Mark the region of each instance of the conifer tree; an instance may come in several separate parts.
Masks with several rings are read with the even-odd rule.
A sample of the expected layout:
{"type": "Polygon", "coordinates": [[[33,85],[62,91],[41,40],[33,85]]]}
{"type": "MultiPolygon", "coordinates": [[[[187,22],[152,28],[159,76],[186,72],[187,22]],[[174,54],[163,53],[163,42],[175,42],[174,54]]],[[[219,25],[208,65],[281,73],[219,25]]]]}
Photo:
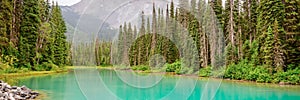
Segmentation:
{"type": "Polygon", "coordinates": [[[9,0],[3,0],[1,1],[0,2],[0,11],[1,9],[0,16],[0,50],[1,48],[0,53],[6,53],[10,51],[4,51],[8,48],[9,44],[9,34],[11,33],[12,29],[11,24],[12,20],[11,16],[12,18],[11,10],[12,12],[12,8],[11,1],[9,0]]]}
{"type": "Polygon", "coordinates": [[[54,60],[53,55],[54,55],[53,51],[49,50],[53,44],[52,42],[53,40],[50,33],[51,33],[51,24],[49,23],[50,15],[50,6],[49,1],[39,0],[40,14],[41,24],[40,28],[38,32],[39,32],[37,41],[36,46],[36,55],[37,53],[36,60],[36,64],[40,64],[40,62],[44,62],[53,63],[52,61],[54,60]]]}
{"type": "Polygon", "coordinates": [[[224,28],[224,23],[225,23],[223,19],[223,13],[222,0],[212,0],[211,2],[211,6],[214,10],[216,16],[218,20],[218,23],[221,24],[222,28],[224,28]]]}
{"type": "Polygon", "coordinates": [[[51,21],[53,24],[52,28],[54,29],[51,34],[53,35],[55,40],[54,43],[54,64],[62,66],[66,64],[68,61],[68,47],[69,47],[67,43],[65,34],[64,34],[66,31],[66,26],[63,19],[60,8],[59,7],[57,3],[56,4],[52,6],[51,15],[51,21]]]}
{"type": "MultiPolygon", "coordinates": [[[[40,10],[38,2],[37,2],[30,0],[24,0],[23,3],[23,10],[20,35],[19,39],[20,41],[19,47],[20,53],[19,57],[20,65],[26,67],[31,68],[31,66],[34,66],[37,54],[36,53],[36,44],[39,32],[38,34],[38,29],[40,28],[41,20],[39,16],[40,14],[40,10]]],[[[35,69],[34,67],[33,69],[35,69]]]]}
{"type": "MultiPolygon", "coordinates": [[[[138,41],[138,65],[141,65],[143,62],[145,58],[146,57],[142,57],[143,54],[145,54],[146,48],[146,47],[147,46],[143,45],[143,41],[146,41],[144,40],[140,40],[142,41],[138,41]]],[[[142,10],[141,16],[142,22],[141,23],[141,27],[139,31],[139,39],[142,35],[143,37],[146,33],[145,22],[145,18],[144,13],[142,10]]],[[[140,38],[143,39],[145,38],[140,38]]]]}
{"type": "Polygon", "coordinates": [[[170,10],[170,16],[173,20],[175,17],[174,10],[175,12],[174,8],[174,4],[173,0],[171,1],[170,10]]]}
{"type": "Polygon", "coordinates": [[[262,33],[267,31],[268,27],[273,25],[275,21],[276,18],[278,22],[279,27],[283,25],[284,17],[284,6],[281,0],[271,0],[273,1],[267,0],[261,0],[259,7],[257,9],[258,13],[259,13],[257,21],[257,33],[258,35],[262,33]]]}
{"type": "Polygon", "coordinates": [[[153,33],[151,43],[150,55],[153,55],[155,52],[155,50],[157,42],[157,28],[158,30],[157,25],[158,27],[157,23],[156,10],[154,2],[153,5],[153,9],[152,7],[153,10],[152,15],[153,13],[152,20],[152,35],[153,33]]]}
{"type": "Polygon", "coordinates": [[[285,54],[283,54],[287,51],[284,50],[284,46],[283,43],[284,45],[283,37],[285,34],[284,35],[284,31],[279,25],[278,27],[278,22],[279,21],[275,20],[273,29],[274,39],[274,62],[275,70],[278,72],[282,72],[284,70],[285,62],[285,54]]]}
{"type": "Polygon", "coordinates": [[[283,22],[284,28],[287,32],[300,32],[299,30],[300,30],[300,22],[299,18],[300,20],[300,15],[299,10],[300,12],[300,5],[299,7],[300,1],[298,0],[284,0],[285,15],[284,24],[283,22]]]}
{"type": "Polygon", "coordinates": [[[272,69],[274,61],[272,60],[274,59],[273,56],[274,52],[273,48],[274,42],[274,36],[273,31],[271,27],[272,26],[269,26],[268,31],[263,33],[264,38],[265,37],[263,41],[263,45],[261,47],[262,54],[264,63],[263,64],[268,68],[270,73],[274,72],[273,71],[273,69],[272,69]]]}

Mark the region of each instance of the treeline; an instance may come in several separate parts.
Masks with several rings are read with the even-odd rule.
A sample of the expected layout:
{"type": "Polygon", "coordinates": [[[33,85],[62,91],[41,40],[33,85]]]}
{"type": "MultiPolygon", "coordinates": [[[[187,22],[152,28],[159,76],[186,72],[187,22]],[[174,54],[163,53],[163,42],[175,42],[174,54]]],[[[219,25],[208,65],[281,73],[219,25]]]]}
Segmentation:
{"type": "Polygon", "coordinates": [[[52,6],[49,1],[41,0],[33,1],[35,0],[1,0],[0,3],[0,61],[0,67],[1,71],[10,72],[16,72],[21,69],[28,70],[50,70],[70,64],[70,49],[69,51],[70,44],[66,40],[66,36],[63,34],[66,32],[66,28],[61,12],[61,10],[57,3],[52,2],[52,6]]]}
{"type": "MultiPolygon", "coordinates": [[[[222,0],[213,0],[209,2],[193,0],[179,0],[179,4],[176,9],[173,2],[165,9],[155,8],[155,4],[153,4],[152,22],[141,13],[141,25],[139,29],[129,23],[120,26],[118,49],[113,57],[117,56],[118,60],[110,62],[113,63],[131,65],[148,65],[151,56],[158,53],[164,56],[164,57],[169,64],[179,60],[180,52],[186,49],[175,47],[170,40],[177,41],[187,39],[182,33],[183,30],[188,32],[190,37],[192,37],[197,48],[197,57],[185,58],[183,59],[197,59],[197,61],[189,64],[197,64],[200,69],[199,75],[206,76],[211,75],[202,73],[210,73],[209,69],[224,66],[226,65],[225,78],[238,79],[262,82],[284,82],[296,84],[300,82],[300,29],[300,0],[226,0],[225,6],[222,6],[222,0]],[[160,35],[167,35],[168,39],[160,35]],[[174,37],[177,39],[171,39],[168,37],[174,37]]],[[[185,46],[184,42],[180,46],[185,46]]],[[[184,66],[190,66],[188,64],[184,66]]]]}
{"type": "Polygon", "coordinates": [[[226,0],[225,8],[222,7],[221,0],[214,0],[211,4],[217,16],[226,36],[226,60],[227,70],[225,74],[225,78],[239,79],[263,82],[284,82],[296,84],[296,83],[300,83],[299,77],[300,73],[300,24],[300,0],[226,0]]]}
{"type": "Polygon", "coordinates": [[[180,61],[187,68],[185,72],[193,73],[198,72],[200,68],[204,68],[210,66],[221,67],[225,64],[224,61],[225,59],[223,55],[225,50],[224,36],[221,32],[221,28],[214,19],[213,10],[202,1],[198,3],[198,7],[196,1],[194,0],[190,3],[183,0],[179,2],[179,6],[180,7],[176,8],[173,1],[166,7],[167,9],[156,8],[155,4],[153,4],[152,18],[150,23],[150,18],[145,18],[144,12],[141,13],[141,24],[138,30],[135,25],[133,29],[131,23],[124,23],[124,25],[121,25],[119,29],[119,35],[117,49],[118,50],[113,57],[118,58],[112,63],[117,64],[136,66],[147,65],[158,66],[162,67],[159,62],[164,61],[170,65],[165,66],[168,71],[173,72],[178,71],[179,74],[181,69],[180,65],[180,61]],[[157,53],[164,58],[153,59],[157,53]],[[174,68],[168,68],[170,67],[176,67],[174,68]],[[174,66],[171,64],[174,63],[174,66]]]}

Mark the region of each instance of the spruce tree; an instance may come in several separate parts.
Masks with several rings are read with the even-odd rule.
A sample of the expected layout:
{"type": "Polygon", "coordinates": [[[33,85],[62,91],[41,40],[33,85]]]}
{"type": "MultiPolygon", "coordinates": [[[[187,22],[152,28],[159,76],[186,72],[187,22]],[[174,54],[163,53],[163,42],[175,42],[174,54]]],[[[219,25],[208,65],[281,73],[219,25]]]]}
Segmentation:
{"type": "Polygon", "coordinates": [[[122,60],[122,56],[124,51],[123,44],[123,37],[124,39],[123,28],[121,24],[119,27],[119,31],[117,45],[117,55],[115,56],[118,56],[114,59],[117,59],[117,62],[114,63],[118,64],[121,64],[120,60],[121,62],[122,60]]]}
{"type": "Polygon", "coordinates": [[[171,1],[170,10],[170,16],[173,20],[175,18],[175,14],[174,13],[175,9],[174,8],[174,4],[173,0],[171,1]]]}
{"type": "Polygon", "coordinates": [[[50,15],[50,6],[49,1],[39,0],[40,13],[41,25],[39,31],[39,33],[36,45],[36,55],[37,53],[36,62],[37,60],[36,64],[41,64],[42,62],[53,63],[54,55],[53,51],[49,50],[49,47],[50,49],[52,45],[53,47],[53,42],[52,44],[53,38],[51,36],[51,24],[49,23],[50,15]]]}
{"type": "Polygon", "coordinates": [[[51,16],[52,28],[53,29],[51,34],[53,35],[55,40],[54,43],[54,58],[55,58],[53,62],[55,62],[53,63],[60,66],[64,66],[68,61],[68,59],[67,59],[69,55],[68,51],[68,47],[69,47],[67,43],[65,34],[64,34],[66,31],[66,26],[64,22],[60,8],[57,3],[56,4],[52,6],[51,15],[53,16],[51,16]]]}
{"type": "MultiPolygon", "coordinates": [[[[25,66],[23,67],[31,68],[31,66],[34,66],[37,54],[36,53],[36,44],[39,32],[38,34],[38,30],[39,30],[41,24],[41,20],[39,16],[40,14],[40,10],[38,2],[30,0],[24,0],[23,3],[23,14],[22,18],[20,35],[19,40],[20,40],[19,49],[20,53],[19,58],[18,56],[20,62],[20,66],[25,66]]],[[[34,67],[33,69],[35,69],[34,67]]]]}
{"type": "Polygon", "coordinates": [[[142,22],[141,23],[141,27],[139,31],[139,38],[143,39],[140,41],[138,41],[138,46],[137,44],[138,50],[138,65],[142,65],[145,58],[146,57],[141,56],[144,54],[145,54],[146,48],[146,46],[142,43],[147,40],[142,40],[145,39],[140,37],[142,37],[146,34],[145,21],[145,16],[143,11],[142,10],[141,16],[142,22]]]}
{"type": "Polygon", "coordinates": [[[1,55],[3,53],[7,55],[8,54],[12,51],[8,51],[7,49],[10,45],[9,40],[10,42],[10,38],[9,36],[11,33],[12,29],[11,24],[12,26],[12,13],[11,15],[12,9],[12,2],[9,0],[3,0],[1,1],[0,2],[0,12],[1,10],[0,15],[0,51],[1,55]]]}
{"type": "Polygon", "coordinates": [[[153,5],[153,9],[152,7],[153,10],[152,15],[153,13],[152,20],[152,35],[153,33],[151,43],[150,56],[154,54],[155,54],[155,50],[157,42],[157,34],[158,30],[156,29],[158,29],[157,25],[158,27],[157,21],[156,10],[154,2],[153,5]]]}
{"type": "Polygon", "coordinates": [[[282,72],[284,70],[285,64],[285,53],[286,51],[284,49],[284,45],[283,36],[285,35],[284,31],[281,27],[281,26],[278,25],[278,21],[276,20],[275,20],[273,29],[274,39],[274,62],[275,70],[278,72],[282,72]]]}
{"type": "MultiPolygon", "coordinates": [[[[211,6],[213,9],[218,20],[218,23],[221,24],[222,28],[224,28],[224,23],[225,23],[223,19],[223,13],[222,0],[212,0],[211,2],[211,6]]],[[[199,2],[201,2],[200,0],[199,2]]]]}
{"type": "Polygon", "coordinates": [[[263,63],[266,67],[267,68],[268,68],[270,73],[274,72],[273,71],[273,66],[274,60],[273,62],[274,56],[273,58],[274,52],[273,48],[274,44],[274,36],[273,31],[271,27],[272,26],[269,26],[268,31],[263,33],[264,38],[265,37],[263,41],[263,43],[261,47],[261,50],[263,58],[263,63]]]}
{"type": "Polygon", "coordinates": [[[300,32],[300,19],[299,21],[300,17],[300,11],[299,13],[300,9],[299,7],[300,2],[299,0],[284,0],[285,4],[284,2],[285,12],[285,17],[283,25],[284,25],[284,29],[288,32],[300,32]]]}
{"type": "Polygon", "coordinates": [[[257,21],[257,34],[260,35],[262,33],[267,31],[268,27],[273,25],[275,21],[276,18],[278,22],[279,27],[283,25],[284,17],[284,6],[281,0],[271,0],[273,1],[267,0],[261,0],[259,7],[257,9],[258,13],[259,13],[257,21]]]}

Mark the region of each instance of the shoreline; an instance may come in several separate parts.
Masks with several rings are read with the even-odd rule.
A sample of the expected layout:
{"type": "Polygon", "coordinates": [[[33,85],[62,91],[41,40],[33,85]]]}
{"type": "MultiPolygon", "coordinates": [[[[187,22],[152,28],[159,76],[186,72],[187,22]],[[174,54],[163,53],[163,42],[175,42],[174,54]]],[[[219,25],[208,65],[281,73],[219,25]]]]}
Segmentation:
{"type": "MultiPolygon", "coordinates": [[[[20,73],[6,73],[0,74],[0,80],[2,80],[12,85],[14,85],[18,84],[18,81],[23,78],[35,76],[40,76],[47,75],[58,74],[70,72],[70,69],[68,68],[64,69],[66,70],[62,70],[48,71],[32,71],[20,73]]],[[[33,91],[37,91],[40,95],[35,98],[35,100],[43,100],[47,98],[47,93],[43,91],[35,90],[33,91]]]]}
{"type": "Polygon", "coordinates": [[[0,74],[0,80],[2,80],[10,84],[15,85],[16,85],[19,80],[23,78],[34,76],[38,76],[47,75],[55,74],[66,73],[70,71],[70,69],[66,69],[68,70],[64,70],[48,71],[32,71],[20,73],[6,73],[0,74]]]}
{"type": "Polygon", "coordinates": [[[117,70],[124,71],[130,71],[134,72],[138,74],[161,74],[159,75],[165,74],[169,76],[180,76],[192,78],[197,78],[202,80],[204,79],[208,80],[210,79],[222,81],[238,83],[243,84],[247,84],[264,85],[270,85],[280,87],[286,87],[293,86],[300,87],[300,84],[288,84],[272,83],[266,83],[264,82],[262,83],[254,81],[244,80],[238,80],[225,78],[209,77],[203,77],[196,75],[187,75],[183,74],[179,75],[174,73],[175,72],[156,72],[156,70],[153,71],[155,72],[152,72],[148,70],[144,71],[138,70],[124,69],[116,69],[113,67],[106,68],[106,67],[97,66],[96,68],[99,69],[117,70]]]}
{"type": "Polygon", "coordinates": [[[18,77],[33,76],[41,75],[45,75],[52,74],[61,73],[68,72],[68,69],[67,71],[61,70],[57,70],[59,71],[33,71],[21,73],[10,73],[0,74],[1,75],[0,79],[2,77],[15,77],[13,78],[18,77]]]}
{"type": "Polygon", "coordinates": [[[11,80],[15,80],[15,81],[19,80],[19,78],[34,76],[48,75],[55,74],[67,73],[72,71],[76,68],[82,69],[83,68],[93,68],[98,69],[115,70],[126,71],[130,71],[134,72],[138,74],[151,74],[160,75],[164,74],[168,76],[173,76],[177,77],[180,76],[192,78],[196,78],[202,80],[207,80],[211,79],[221,81],[231,82],[245,84],[249,84],[268,85],[281,86],[279,87],[288,86],[300,86],[299,84],[288,84],[270,83],[261,83],[253,81],[243,80],[226,79],[213,77],[203,77],[196,75],[187,75],[183,74],[179,75],[174,73],[175,72],[157,72],[156,70],[152,71],[147,70],[145,71],[138,70],[122,69],[116,69],[115,67],[111,66],[105,66],[107,67],[99,66],[90,67],[80,66],[69,66],[65,67],[66,70],[48,71],[33,71],[22,73],[10,73],[0,74],[0,80],[6,79],[4,78],[8,78],[11,80]]]}
{"type": "MultiPolygon", "coordinates": [[[[165,75],[169,77],[184,77],[193,78],[201,81],[202,80],[212,80],[221,81],[221,84],[225,84],[222,82],[234,83],[238,85],[255,86],[253,85],[260,87],[269,87],[273,88],[284,89],[287,87],[292,87],[296,89],[294,90],[300,89],[300,85],[296,85],[288,84],[283,85],[274,83],[259,83],[254,81],[242,80],[225,79],[221,78],[209,77],[201,77],[197,75],[187,75],[183,74],[179,75],[174,73],[175,72],[159,72],[146,70],[146,71],[137,70],[123,69],[118,69],[112,66],[108,67],[97,66],[93,67],[75,66],[70,66],[66,67],[66,70],[52,71],[33,71],[22,73],[14,73],[4,74],[0,74],[0,80],[3,80],[5,77],[10,79],[13,80],[17,81],[23,78],[34,76],[50,75],[55,74],[59,74],[71,72],[77,68],[81,69],[88,68],[95,68],[98,70],[104,69],[105,70],[110,70],[129,71],[134,72],[137,74],[148,74],[161,75],[165,75]]],[[[41,94],[40,96],[37,96],[36,100],[42,100],[46,98],[48,94],[46,92],[37,90],[35,90],[41,94]]]]}

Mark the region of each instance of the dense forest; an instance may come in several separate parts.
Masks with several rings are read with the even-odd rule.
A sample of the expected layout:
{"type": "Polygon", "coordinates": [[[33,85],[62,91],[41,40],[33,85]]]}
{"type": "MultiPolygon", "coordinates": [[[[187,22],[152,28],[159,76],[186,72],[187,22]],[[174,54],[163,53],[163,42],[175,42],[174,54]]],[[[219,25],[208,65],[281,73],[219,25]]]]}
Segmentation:
{"type": "Polygon", "coordinates": [[[0,70],[7,73],[27,71],[34,70],[34,71],[51,70],[61,68],[66,65],[70,65],[70,55],[69,44],[66,40],[65,32],[67,31],[65,23],[62,17],[61,11],[59,6],[53,2],[50,5],[49,1],[41,0],[1,0],[0,3],[0,70]]]}
{"type": "MultiPolygon", "coordinates": [[[[225,71],[220,71],[221,74],[215,75],[215,77],[222,77],[231,79],[255,81],[260,82],[266,82],[296,84],[300,84],[300,14],[300,0],[225,0],[225,5],[222,5],[222,0],[213,0],[208,2],[193,0],[179,0],[179,5],[175,7],[172,1],[165,9],[157,8],[153,3],[153,9],[152,18],[145,18],[144,12],[141,12],[141,26],[133,25],[129,22],[119,26],[119,37],[117,41],[117,52],[109,46],[115,43],[107,42],[102,42],[98,41],[96,47],[97,65],[117,64],[130,65],[135,69],[147,70],[150,62],[150,57],[156,54],[163,55],[167,63],[165,66],[168,72],[175,72],[179,74],[187,72],[198,72],[200,76],[210,76],[213,74],[211,70],[217,67],[225,66],[225,71]],[[180,49],[170,40],[177,41],[187,38],[182,34],[182,30],[187,31],[190,37],[192,37],[197,47],[198,54],[196,63],[200,69],[185,69],[188,71],[179,71],[184,69],[180,68],[182,60],[180,57],[180,49]],[[163,36],[173,37],[175,39],[169,39],[163,36]],[[103,45],[111,48],[103,49],[103,45]],[[214,23],[213,18],[218,19],[214,23]]],[[[184,59],[195,59],[193,57],[184,59]]]]}
{"type": "Polygon", "coordinates": [[[71,53],[71,44],[66,41],[66,26],[61,14],[60,7],[56,4],[41,0],[36,1],[28,0],[2,0],[0,3],[0,49],[1,54],[0,61],[0,68],[1,72],[15,72],[33,70],[50,70],[73,64],[74,65],[120,65],[130,66],[136,70],[149,70],[151,66],[161,66],[166,72],[174,72],[178,74],[189,74],[194,73],[205,77],[209,76],[220,77],[239,80],[246,80],[260,82],[265,82],[295,84],[300,84],[300,5],[300,0],[225,0],[225,5],[222,5],[222,0],[209,0],[209,3],[202,0],[179,0],[178,5],[174,5],[173,1],[167,5],[166,9],[156,7],[154,2],[152,16],[150,17],[145,16],[144,12],[140,12],[140,25],[136,25],[126,22],[120,26],[119,30],[118,39],[114,41],[106,41],[96,38],[94,43],[81,43],[72,46],[72,56],[71,53]],[[155,60],[151,59],[157,54],[162,55],[155,60]],[[158,61],[164,61],[168,64],[162,65],[158,61]],[[189,45],[195,43],[195,47],[189,45]],[[180,68],[183,63],[184,68],[180,68]]]}

